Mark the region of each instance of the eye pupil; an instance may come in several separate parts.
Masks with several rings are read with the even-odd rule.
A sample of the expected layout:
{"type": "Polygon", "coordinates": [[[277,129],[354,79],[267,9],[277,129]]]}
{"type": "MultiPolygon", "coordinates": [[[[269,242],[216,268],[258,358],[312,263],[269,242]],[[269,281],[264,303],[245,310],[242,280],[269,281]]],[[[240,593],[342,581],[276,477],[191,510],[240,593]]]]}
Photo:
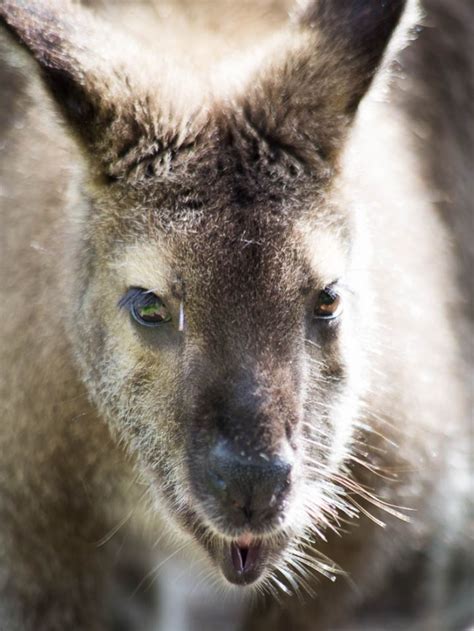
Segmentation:
{"type": "Polygon", "coordinates": [[[315,310],[315,317],[323,319],[335,318],[340,314],[341,308],[341,299],[334,287],[328,287],[319,293],[319,294],[315,310]]]}
{"type": "Polygon", "coordinates": [[[140,318],[146,321],[151,322],[158,322],[165,321],[168,317],[166,308],[162,302],[156,299],[152,304],[138,307],[137,312],[140,318]]]}
{"type": "Polygon", "coordinates": [[[319,300],[321,305],[324,306],[332,305],[338,297],[331,294],[327,291],[326,290],[321,292],[320,296],[320,300],[319,300]]]}

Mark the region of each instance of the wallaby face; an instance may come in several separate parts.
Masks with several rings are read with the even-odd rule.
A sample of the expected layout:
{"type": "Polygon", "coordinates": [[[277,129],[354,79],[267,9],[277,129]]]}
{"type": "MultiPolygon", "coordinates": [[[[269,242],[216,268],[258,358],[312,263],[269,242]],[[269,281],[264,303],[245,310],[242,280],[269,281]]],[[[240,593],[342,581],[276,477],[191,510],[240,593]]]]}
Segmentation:
{"type": "Polygon", "coordinates": [[[69,304],[69,330],[90,395],[118,438],[136,459],[152,494],[179,526],[205,548],[230,583],[251,584],[290,564],[292,551],[332,521],[339,510],[351,514],[351,504],[334,481],[347,474],[346,466],[361,393],[358,384],[367,295],[355,269],[355,220],[337,199],[338,158],[354,113],[373,76],[403,7],[402,1],[350,3],[335,0],[309,5],[279,42],[269,61],[255,71],[246,89],[223,99],[217,91],[200,99],[175,97],[160,80],[151,86],[132,73],[140,58],[108,67],[94,46],[103,27],[82,10],[69,8],[62,13],[55,2],[3,2],[0,13],[9,28],[38,61],[43,76],[66,121],[84,149],[89,169],[82,208],[75,208],[77,232],[70,244],[70,263],[75,271],[69,304]],[[90,34],[80,41],[79,31],[90,34]]]}
{"type": "MultiPolygon", "coordinates": [[[[197,159],[187,158],[186,170],[165,186],[152,176],[129,195],[135,184],[127,179],[92,189],[86,222],[97,225],[77,248],[94,259],[87,265],[88,275],[77,290],[73,336],[90,391],[105,417],[138,459],[155,496],[167,506],[174,518],[208,550],[231,582],[250,583],[269,572],[271,562],[279,564],[288,541],[309,531],[315,514],[326,520],[339,498],[331,496],[327,478],[343,464],[345,451],[350,449],[351,419],[357,415],[359,350],[352,331],[359,323],[359,300],[350,284],[352,221],[337,205],[330,190],[332,166],[315,164],[314,171],[275,146],[275,162],[247,155],[248,124],[220,119],[208,124],[197,159]],[[253,562],[242,573],[234,549],[236,540],[241,549],[256,549],[253,562]],[[109,220],[118,214],[118,227],[111,228],[109,220]],[[314,483],[321,485],[319,498],[314,494],[314,483]],[[270,181],[274,170],[280,190],[270,181]]],[[[251,136],[252,150],[266,152],[265,140],[251,136]]]]}

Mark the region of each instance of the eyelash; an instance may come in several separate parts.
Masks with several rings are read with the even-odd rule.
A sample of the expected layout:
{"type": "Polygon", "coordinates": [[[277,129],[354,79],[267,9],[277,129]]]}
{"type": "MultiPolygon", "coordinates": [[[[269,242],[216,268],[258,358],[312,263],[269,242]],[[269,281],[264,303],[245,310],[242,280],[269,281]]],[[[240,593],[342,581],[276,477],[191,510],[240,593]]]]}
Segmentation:
{"type": "Polygon", "coordinates": [[[146,290],[139,288],[134,287],[127,290],[125,294],[118,302],[117,306],[122,309],[129,310],[132,308],[136,298],[146,290]]]}

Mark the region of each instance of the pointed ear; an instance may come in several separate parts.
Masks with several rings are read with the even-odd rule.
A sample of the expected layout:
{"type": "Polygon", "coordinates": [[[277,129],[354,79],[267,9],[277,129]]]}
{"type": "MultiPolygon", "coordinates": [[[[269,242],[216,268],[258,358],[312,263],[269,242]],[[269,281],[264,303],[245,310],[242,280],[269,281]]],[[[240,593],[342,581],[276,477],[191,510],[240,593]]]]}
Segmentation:
{"type": "Polygon", "coordinates": [[[380,66],[387,46],[404,10],[406,0],[313,0],[300,3],[299,10],[295,13],[292,28],[279,39],[268,57],[275,59],[261,69],[244,103],[247,118],[252,117],[251,124],[258,127],[263,125],[267,134],[278,138],[284,146],[300,146],[303,153],[316,151],[323,159],[330,159],[338,149],[344,131],[352,120],[359,104],[380,66]],[[314,144],[309,149],[308,140],[314,144]]]}
{"type": "Polygon", "coordinates": [[[0,7],[0,21],[4,23],[15,39],[37,62],[41,70],[41,74],[52,95],[68,120],[84,134],[86,139],[94,131],[90,128],[104,116],[107,105],[104,98],[104,86],[100,85],[99,68],[95,68],[91,55],[88,51],[87,43],[97,37],[97,25],[90,14],[67,1],[62,2],[51,0],[2,0],[0,7]]]}
{"type": "MultiPolygon", "coordinates": [[[[69,0],[0,0],[0,26],[4,25],[16,41],[38,64],[42,79],[69,128],[86,152],[87,157],[103,171],[115,178],[113,171],[120,172],[120,161],[140,144],[145,145],[144,135],[154,136],[153,122],[159,118],[149,99],[149,94],[137,78],[140,73],[129,69],[129,47],[133,45],[123,36],[119,36],[95,15],[69,0]]],[[[152,89],[156,95],[156,85],[152,89]]]]}
{"type": "Polygon", "coordinates": [[[402,15],[407,0],[311,0],[296,16],[299,24],[305,29],[314,32],[316,47],[315,53],[322,57],[321,61],[327,61],[334,72],[333,88],[338,80],[342,82],[346,98],[342,105],[346,112],[350,113],[354,112],[369,86],[379,66],[388,43],[402,15]],[[340,64],[339,76],[335,64],[340,64]]]}

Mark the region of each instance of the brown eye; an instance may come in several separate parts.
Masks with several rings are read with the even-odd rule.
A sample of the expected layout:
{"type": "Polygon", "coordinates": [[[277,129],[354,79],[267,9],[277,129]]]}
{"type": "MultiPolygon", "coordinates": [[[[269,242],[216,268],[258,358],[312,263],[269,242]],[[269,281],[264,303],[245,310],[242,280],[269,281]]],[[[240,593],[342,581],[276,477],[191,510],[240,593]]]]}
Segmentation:
{"type": "Polygon", "coordinates": [[[134,320],[140,325],[152,327],[161,325],[171,321],[171,315],[163,300],[151,292],[138,288],[131,288],[120,302],[119,306],[129,309],[134,320]]]}
{"type": "Polygon", "coordinates": [[[342,311],[342,302],[341,297],[334,286],[329,286],[322,290],[319,294],[315,308],[314,314],[317,319],[332,319],[338,317],[342,311]]]}

